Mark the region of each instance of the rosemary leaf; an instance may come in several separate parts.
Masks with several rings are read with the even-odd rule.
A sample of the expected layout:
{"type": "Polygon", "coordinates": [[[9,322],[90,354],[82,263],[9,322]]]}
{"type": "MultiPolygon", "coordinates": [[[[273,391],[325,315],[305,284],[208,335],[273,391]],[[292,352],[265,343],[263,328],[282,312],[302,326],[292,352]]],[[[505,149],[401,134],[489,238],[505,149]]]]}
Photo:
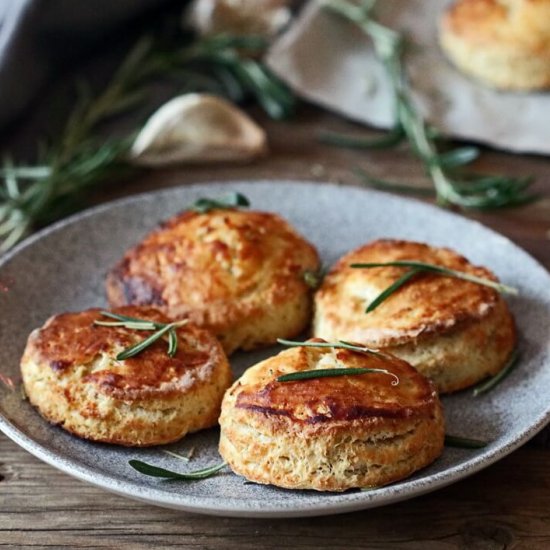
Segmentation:
{"type": "Polygon", "coordinates": [[[512,352],[505,366],[494,376],[482,382],[475,386],[472,393],[474,397],[487,393],[495,387],[513,371],[517,365],[520,357],[519,351],[516,347],[512,352]]]}
{"type": "Polygon", "coordinates": [[[225,462],[217,465],[194,471],[185,473],[171,471],[157,466],[152,465],[136,459],[128,461],[130,466],[139,472],[145,475],[167,479],[188,481],[205,479],[214,475],[226,466],[225,462]]]}
{"type": "Polygon", "coordinates": [[[397,267],[408,267],[421,271],[436,273],[441,275],[460,279],[475,283],[480,285],[489,287],[503,294],[518,295],[518,289],[491,280],[475,276],[470,274],[436,265],[418,261],[399,260],[399,261],[376,263],[354,263],[349,266],[353,268],[367,268],[386,267],[390,266],[397,267]]]}
{"type": "Polygon", "coordinates": [[[112,321],[114,322],[94,320],[94,325],[102,326],[107,327],[124,327],[129,329],[138,330],[149,330],[147,331],[155,330],[158,328],[156,324],[149,322],[145,321],[141,322],[123,321],[112,321]]]}
{"type": "Polygon", "coordinates": [[[386,356],[382,352],[363,346],[356,345],[351,343],[340,340],[334,343],[326,342],[305,341],[305,342],[294,341],[278,338],[277,342],[282,345],[289,347],[303,347],[322,348],[345,349],[361,353],[365,353],[382,356],[386,356]]]}
{"type": "MultiPolygon", "coordinates": [[[[395,292],[407,283],[411,279],[422,271],[418,268],[414,268],[409,270],[383,291],[373,300],[370,302],[365,311],[366,313],[370,313],[375,309],[383,302],[387,299],[395,292]]],[[[352,267],[356,267],[353,264],[352,267]]]]}
{"type": "Polygon", "coordinates": [[[278,382],[288,382],[313,379],[328,377],[350,376],[371,373],[382,373],[393,377],[392,385],[399,385],[399,378],[393,373],[385,369],[369,368],[332,368],[330,369],[319,369],[294,372],[279,376],[277,379],[278,382]]]}
{"type": "Polygon", "coordinates": [[[176,355],[178,347],[178,343],[177,336],[176,332],[174,328],[173,328],[169,330],[168,334],[169,340],[168,349],[167,354],[168,352],[169,357],[173,357],[176,355]]]}
{"type": "Polygon", "coordinates": [[[215,209],[229,209],[241,207],[245,208],[251,205],[247,197],[242,194],[237,192],[233,192],[218,199],[202,198],[198,199],[191,207],[190,209],[202,214],[215,209]]]}
{"type": "MultiPolygon", "coordinates": [[[[167,333],[169,333],[174,327],[178,326],[183,322],[177,322],[173,323],[169,323],[150,336],[134,345],[127,348],[121,352],[116,357],[117,360],[124,360],[137,355],[143,351],[167,333]]],[[[171,347],[169,343],[169,356],[171,347]]]]}
{"type": "Polygon", "coordinates": [[[405,135],[401,127],[397,127],[389,132],[384,136],[376,138],[369,137],[353,136],[327,131],[321,132],[318,137],[319,141],[332,146],[356,149],[382,149],[395,146],[402,142],[405,137],[405,135]]]}
{"type": "Polygon", "coordinates": [[[489,443],[487,442],[476,439],[467,438],[446,434],[444,442],[445,446],[452,447],[472,449],[477,449],[486,447],[489,443]]]}

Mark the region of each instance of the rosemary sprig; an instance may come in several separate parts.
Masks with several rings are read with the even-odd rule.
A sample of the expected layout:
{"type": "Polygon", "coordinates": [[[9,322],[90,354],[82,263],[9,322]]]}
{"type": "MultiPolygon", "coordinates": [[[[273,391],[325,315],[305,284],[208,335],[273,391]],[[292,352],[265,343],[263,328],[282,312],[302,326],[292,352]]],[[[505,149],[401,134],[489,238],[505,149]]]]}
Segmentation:
{"type": "MultiPolygon", "coordinates": [[[[405,47],[405,39],[403,35],[375,20],[372,13],[377,0],[363,0],[358,3],[348,0],[322,0],[325,7],[357,25],[372,41],[376,54],[385,68],[395,97],[396,128],[401,130],[406,137],[413,152],[422,162],[425,170],[434,185],[437,202],[443,206],[453,205],[463,208],[488,209],[521,205],[537,199],[537,195],[526,192],[533,178],[514,178],[498,175],[482,176],[474,174],[463,174],[456,169],[469,163],[479,154],[476,148],[459,148],[443,153],[439,151],[436,137],[433,129],[424,120],[413,104],[403,63],[403,55],[405,47]]],[[[346,143],[346,139],[331,136],[332,144],[357,147],[358,141],[346,143]]],[[[380,188],[384,182],[389,189],[398,190],[399,184],[377,181],[376,185],[380,188]]],[[[394,145],[390,137],[386,145],[394,145]]],[[[395,128],[391,133],[397,137],[395,128]]]]}
{"type": "Polygon", "coordinates": [[[484,394],[490,391],[509,375],[516,367],[519,361],[520,355],[519,351],[516,347],[512,352],[505,366],[494,376],[482,382],[475,386],[472,393],[474,397],[484,394]]]}
{"type": "Polygon", "coordinates": [[[494,281],[444,267],[419,261],[399,260],[401,261],[365,263],[354,263],[350,264],[351,268],[367,269],[371,268],[386,267],[405,267],[412,268],[404,273],[404,274],[372,300],[366,309],[366,313],[371,312],[400,288],[406,284],[413,277],[423,272],[427,272],[468,281],[484,286],[489,287],[501,293],[515,295],[519,294],[517,289],[494,281]]]}
{"type": "Polygon", "coordinates": [[[168,348],[167,353],[169,357],[174,357],[177,352],[178,344],[176,328],[182,326],[188,322],[188,320],[184,320],[168,323],[154,322],[112,313],[113,312],[102,311],[101,314],[110,318],[116,319],[116,321],[107,321],[95,320],[94,325],[110,327],[123,327],[128,329],[137,330],[155,331],[152,335],[129,347],[117,354],[116,359],[120,361],[133,357],[139,354],[166,334],[168,335],[168,348]]]}
{"type": "Polygon", "coordinates": [[[216,209],[231,209],[241,207],[246,208],[250,206],[250,202],[248,198],[239,192],[232,192],[218,199],[204,198],[200,198],[189,208],[192,210],[199,213],[206,213],[216,209]]]}
{"type": "Polygon", "coordinates": [[[8,157],[0,169],[0,253],[5,252],[36,228],[47,224],[77,209],[81,204],[85,191],[98,184],[138,170],[127,162],[128,151],[133,140],[132,136],[106,139],[100,135],[101,125],[114,117],[134,109],[146,99],[149,86],[160,79],[169,80],[181,94],[182,88],[180,80],[184,80],[186,91],[207,91],[226,96],[235,101],[244,101],[252,97],[274,118],[283,118],[292,115],[295,102],[293,94],[257,60],[250,57],[262,51],[267,45],[265,41],[251,36],[237,37],[227,35],[198,39],[183,35],[180,39],[187,42],[186,46],[177,45],[168,50],[160,45],[161,41],[148,38],[141,39],[130,52],[103,91],[94,97],[88,86],[81,82],[78,87],[78,99],[58,140],[39,154],[36,165],[16,164],[8,157]]]}
{"type": "Polygon", "coordinates": [[[314,379],[328,377],[351,376],[360,375],[370,373],[382,373],[393,377],[395,379],[390,383],[395,386],[399,384],[399,379],[397,375],[385,369],[371,368],[334,368],[330,369],[319,369],[294,372],[279,376],[277,379],[278,382],[287,382],[314,379]]]}
{"type": "Polygon", "coordinates": [[[142,461],[133,459],[128,462],[130,466],[139,472],[145,475],[167,479],[188,481],[205,479],[216,474],[226,466],[226,462],[216,465],[186,473],[176,472],[152,465],[142,461]]]}
{"type": "Polygon", "coordinates": [[[462,437],[446,434],[444,441],[445,446],[452,447],[472,449],[477,449],[486,447],[488,444],[488,442],[476,439],[462,437]]]}
{"type": "MultiPolygon", "coordinates": [[[[393,377],[392,385],[399,385],[399,379],[397,375],[385,369],[367,368],[335,368],[331,369],[321,369],[302,371],[285,374],[278,377],[276,381],[285,382],[326,377],[357,375],[376,372],[386,374],[393,377]]],[[[300,342],[281,339],[277,339],[277,343],[290,347],[304,347],[321,348],[342,349],[385,357],[383,353],[363,346],[359,346],[345,341],[340,340],[334,343],[326,342],[300,342]]]]}
{"type": "Polygon", "coordinates": [[[344,349],[360,353],[364,353],[386,357],[385,354],[377,350],[362,346],[357,345],[344,341],[340,340],[337,342],[319,342],[309,341],[301,342],[277,338],[277,342],[282,345],[289,347],[304,347],[321,348],[344,349]]]}

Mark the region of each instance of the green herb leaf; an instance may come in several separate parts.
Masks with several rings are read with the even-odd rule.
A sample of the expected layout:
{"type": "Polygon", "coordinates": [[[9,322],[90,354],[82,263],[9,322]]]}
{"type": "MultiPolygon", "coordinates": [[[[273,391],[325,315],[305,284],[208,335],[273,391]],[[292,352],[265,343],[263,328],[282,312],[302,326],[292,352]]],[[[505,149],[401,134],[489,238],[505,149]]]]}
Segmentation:
{"type": "Polygon", "coordinates": [[[472,449],[477,449],[486,447],[489,443],[487,442],[476,439],[466,438],[446,434],[444,442],[445,446],[452,447],[472,449]]]}
{"type": "Polygon", "coordinates": [[[375,299],[370,302],[365,311],[367,313],[371,312],[387,299],[395,292],[402,287],[411,279],[421,272],[421,270],[417,268],[408,271],[400,277],[393,283],[378,295],[375,299]]]}
{"type": "Polygon", "coordinates": [[[176,355],[178,347],[178,343],[177,336],[175,329],[171,328],[168,333],[169,339],[168,352],[167,352],[170,357],[174,357],[176,355]]]}
{"type": "Polygon", "coordinates": [[[330,369],[319,369],[294,372],[279,376],[277,379],[278,382],[288,382],[313,379],[328,377],[349,376],[360,375],[370,373],[380,373],[392,376],[395,380],[390,384],[395,385],[399,385],[399,378],[393,373],[385,369],[369,368],[334,368],[330,369]]]}
{"type": "MultiPolygon", "coordinates": [[[[179,323],[171,323],[166,325],[150,336],[141,341],[134,345],[127,348],[118,354],[116,357],[117,360],[124,360],[135,356],[139,354],[158,340],[164,335],[172,330],[179,323]]],[[[170,343],[169,346],[169,350],[168,354],[170,355],[170,343]]]]}
{"type": "MultiPolygon", "coordinates": [[[[518,295],[518,289],[491,280],[479,277],[463,272],[450,269],[442,266],[418,261],[400,260],[400,261],[368,263],[354,263],[349,266],[353,268],[366,268],[391,267],[407,267],[411,268],[417,272],[429,272],[468,281],[480,285],[489,287],[501,293],[505,294],[518,295]]],[[[394,286],[397,282],[384,291],[384,293],[394,286]]],[[[393,289],[391,293],[397,289],[393,289]]]]}
{"type": "Polygon", "coordinates": [[[171,471],[157,466],[152,465],[136,459],[128,461],[130,466],[139,472],[145,475],[167,479],[188,481],[205,479],[214,475],[226,466],[226,463],[224,463],[191,472],[184,473],[171,471]]]}
{"type": "Polygon", "coordinates": [[[516,347],[512,352],[505,366],[494,376],[482,382],[475,386],[472,393],[474,397],[487,393],[495,387],[511,373],[516,367],[519,361],[520,355],[519,351],[516,347]]]}
{"type": "Polygon", "coordinates": [[[369,348],[365,346],[356,345],[345,341],[340,340],[334,343],[328,342],[313,342],[309,341],[301,342],[277,338],[277,342],[282,345],[289,347],[300,347],[323,348],[345,349],[356,352],[377,355],[385,357],[385,354],[377,350],[369,348]]]}
{"type": "Polygon", "coordinates": [[[382,149],[395,146],[405,139],[405,135],[401,127],[397,127],[383,136],[378,138],[355,136],[326,131],[320,133],[318,138],[320,142],[333,146],[356,149],[382,149]]]}
{"type": "Polygon", "coordinates": [[[198,199],[191,207],[190,209],[202,214],[215,209],[231,209],[241,207],[247,207],[251,205],[247,197],[242,194],[237,192],[234,192],[218,199],[202,198],[198,199]]]}

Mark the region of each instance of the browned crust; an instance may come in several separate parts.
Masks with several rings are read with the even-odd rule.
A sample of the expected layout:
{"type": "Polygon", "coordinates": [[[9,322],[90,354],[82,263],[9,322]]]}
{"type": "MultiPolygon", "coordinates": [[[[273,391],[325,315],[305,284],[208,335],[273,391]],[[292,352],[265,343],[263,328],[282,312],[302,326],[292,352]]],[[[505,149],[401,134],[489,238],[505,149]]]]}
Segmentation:
{"type": "Polygon", "coordinates": [[[236,384],[230,391],[236,398],[236,407],[248,409],[252,412],[269,416],[282,416],[293,422],[315,425],[343,421],[362,420],[367,421],[374,418],[412,418],[429,414],[437,400],[433,384],[407,363],[388,354],[383,357],[360,353],[342,349],[335,351],[336,361],[347,368],[370,368],[385,369],[399,378],[399,385],[393,385],[395,377],[382,373],[372,373],[356,376],[343,376],[288,382],[277,382],[277,377],[283,374],[291,363],[293,371],[309,370],[313,359],[324,355],[320,349],[304,347],[290,350],[268,360],[268,365],[263,365],[269,374],[255,383],[248,383],[244,388],[236,384]]]}
{"type": "Polygon", "coordinates": [[[535,55],[550,56],[550,3],[546,0],[522,0],[511,2],[505,2],[497,0],[459,0],[449,7],[442,20],[443,30],[480,47],[489,46],[498,46],[515,50],[526,50],[535,55]]]}
{"type": "MultiPolygon", "coordinates": [[[[172,218],[126,253],[123,259],[108,274],[106,286],[109,301],[112,306],[131,304],[153,304],[170,316],[177,318],[185,317],[221,337],[242,323],[259,322],[275,308],[282,308],[293,301],[309,303],[311,292],[303,280],[304,272],[318,270],[319,259],[315,248],[301,237],[285,220],[273,213],[235,210],[215,210],[205,214],[185,212],[172,218]]],[[[305,327],[301,314],[296,327],[290,321],[290,333],[297,333],[305,327]]],[[[307,310],[310,306],[301,305],[301,310],[307,310]]]]}
{"type": "Polygon", "coordinates": [[[433,385],[408,364],[392,356],[380,357],[347,351],[303,347],[287,350],[249,369],[225,394],[220,419],[220,453],[234,471],[252,481],[294,489],[341,491],[355,487],[379,486],[402,479],[433,461],[443,450],[444,424],[441,404],[433,385]],[[306,380],[284,383],[276,380],[281,374],[326,367],[334,363],[343,368],[361,367],[386,369],[399,377],[400,385],[392,386],[393,377],[380,373],[306,380]]]}
{"type": "Polygon", "coordinates": [[[454,330],[468,323],[478,321],[489,315],[501,299],[496,291],[488,287],[454,278],[424,272],[396,292],[372,312],[366,314],[365,309],[368,304],[361,296],[362,290],[368,288],[372,297],[383,291],[402,275],[408,268],[386,267],[367,269],[350,268],[351,263],[371,263],[404,260],[415,260],[442,266],[484,278],[496,281],[496,276],[486,268],[472,265],[466,258],[447,248],[435,248],[422,243],[398,240],[385,239],[372,242],[347,254],[338,261],[329,273],[315,296],[316,314],[315,328],[317,336],[326,337],[326,333],[317,330],[322,326],[330,327],[341,338],[349,338],[378,347],[387,347],[434,334],[443,334],[454,330]]]}
{"type": "MultiPolygon", "coordinates": [[[[174,397],[182,391],[182,381],[187,380],[190,374],[195,381],[200,370],[225,360],[221,346],[210,333],[191,324],[177,328],[179,345],[176,355],[172,357],[167,356],[167,345],[164,339],[158,340],[138,355],[117,363],[116,372],[109,368],[84,374],[79,381],[96,387],[99,392],[127,401],[153,397],[174,397]]],[[[118,327],[106,327],[95,325],[94,320],[109,320],[100,314],[100,309],[96,308],[76,313],[64,313],[51,317],[42,328],[35,331],[30,335],[22,362],[31,361],[42,365],[46,369],[50,369],[60,378],[74,375],[82,366],[90,363],[100,354],[116,355],[113,350],[122,350],[143,339],[152,333],[118,327]]],[[[154,308],[129,306],[115,309],[113,312],[142,319],[167,323],[170,319],[154,308]]],[[[66,396],[69,401],[72,397],[68,390],[66,396]]]]}

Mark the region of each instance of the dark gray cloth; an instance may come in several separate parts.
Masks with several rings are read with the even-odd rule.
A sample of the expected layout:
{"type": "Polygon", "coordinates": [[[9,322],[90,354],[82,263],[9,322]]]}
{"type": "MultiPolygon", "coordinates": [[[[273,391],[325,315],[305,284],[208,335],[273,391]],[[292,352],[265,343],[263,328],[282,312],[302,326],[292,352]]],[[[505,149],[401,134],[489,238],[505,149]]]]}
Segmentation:
{"type": "Polygon", "coordinates": [[[40,91],[50,76],[81,53],[89,51],[106,36],[130,21],[149,12],[161,10],[168,0],[0,0],[0,130],[21,115],[32,100],[40,91]]]}

